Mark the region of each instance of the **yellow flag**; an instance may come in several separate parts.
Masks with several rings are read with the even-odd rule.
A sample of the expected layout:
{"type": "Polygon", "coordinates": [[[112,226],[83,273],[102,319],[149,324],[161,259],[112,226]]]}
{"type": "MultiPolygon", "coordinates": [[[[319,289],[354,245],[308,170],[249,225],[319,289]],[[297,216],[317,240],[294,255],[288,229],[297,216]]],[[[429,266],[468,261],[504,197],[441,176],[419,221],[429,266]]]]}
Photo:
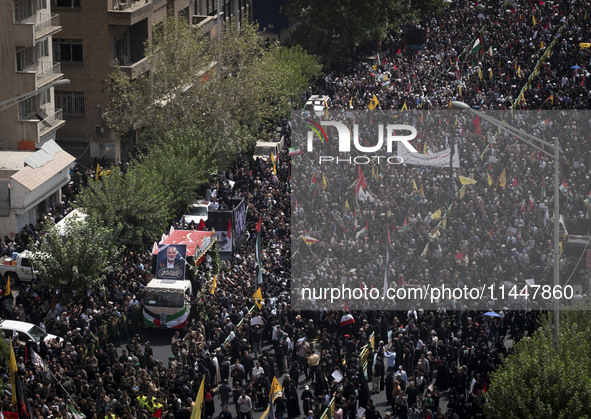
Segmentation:
{"type": "Polygon", "coordinates": [[[520,65],[517,70],[518,76],[519,77],[521,77],[521,72],[520,65]]]}
{"type": "Polygon", "coordinates": [[[466,192],[466,188],[461,188],[459,194],[460,199],[464,199],[462,198],[464,197],[466,192]]]}
{"type": "Polygon", "coordinates": [[[372,99],[368,106],[369,110],[373,111],[377,106],[379,102],[378,101],[377,97],[374,94],[372,98],[372,99]]]}
{"type": "Polygon", "coordinates": [[[413,180],[413,188],[414,190],[418,190],[417,184],[416,183],[414,179],[413,180]]]}
{"type": "Polygon", "coordinates": [[[427,148],[426,143],[424,143],[423,148],[423,154],[427,154],[427,148]]]}
{"type": "Polygon", "coordinates": [[[275,161],[273,153],[271,151],[270,159],[273,163],[275,161]]]}
{"type": "Polygon", "coordinates": [[[532,19],[533,25],[536,25],[537,23],[534,15],[532,13],[532,19]]]}
{"type": "Polygon", "coordinates": [[[372,180],[375,180],[376,177],[375,170],[374,166],[371,167],[372,172],[371,177],[372,175],[372,180]]]}
{"type": "Polygon", "coordinates": [[[442,214],[441,209],[436,210],[431,216],[431,219],[434,220],[440,219],[442,214]]]}
{"type": "Polygon", "coordinates": [[[487,173],[487,176],[488,186],[491,186],[493,182],[491,177],[489,173],[487,173]]]}
{"type": "Polygon", "coordinates": [[[345,206],[345,210],[350,210],[350,206],[348,202],[348,199],[346,199],[345,206]]]}
{"type": "Polygon", "coordinates": [[[262,294],[260,286],[255,292],[253,295],[253,297],[258,308],[260,310],[262,306],[261,305],[262,300],[263,302],[262,294]]]}
{"type": "Polygon", "coordinates": [[[8,274],[7,278],[7,282],[5,295],[10,295],[11,293],[10,274],[9,276],[8,274]]]}
{"type": "Polygon", "coordinates": [[[271,384],[270,393],[269,395],[272,402],[274,402],[278,395],[278,394],[282,392],[282,388],[278,381],[276,377],[274,377],[272,382],[271,384]]]}
{"type": "Polygon", "coordinates": [[[405,101],[401,109],[403,111],[408,111],[408,108],[405,101]]]}
{"type": "Polygon", "coordinates": [[[458,120],[456,116],[453,127],[454,128],[457,126],[458,120]]]}
{"type": "Polygon", "coordinates": [[[559,243],[559,255],[562,256],[563,250],[563,243],[561,240],[559,243]]]}
{"type": "Polygon", "coordinates": [[[580,43],[579,45],[581,49],[585,49],[591,47],[591,43],[580,43]]]}
{"type": "Polygon", "coordinates": [[[477,181],[470,178],[465,177],[461,176],[459,176],[459,179],[462,185],[467,185],[476,184],[477,182],[477,181]]]}
{"type": "Polygon", "coordinates": [[[96,179],[98,180],[100,176],[100,167],[99,163],[97,163],[96,170],[96,179]]]}
{"type": "Polygon", "coordinates": [[[214,295],[217,287],[217,275],[214,275],[214,276],[211,288],[211,294],[214,295]]]}
{"type": "Polygon", "coordinates": [[[479,79],[482,80],[482,78],[483,78],[481,69],[479,66],[478,73],[479,79]]]}
{"type": "Polygon", "coordinates": [[[277,175],[277,173],[276,164],[274,160],[273,163],[273,174],[276,175],[277,175]]]}
{"type": "Polygon", "coordinates": [[[203,402],[204,398],[204,382],[205,378],[204,376],[200,385],[199,389],[194,406],[192,412],[190,419],[201,419],[202,414],[201,416],[203,402]]]}
{"type": "Polygon", "coordinates": [[[499,183],[501,187],[505,188],[506,184],[506,169],[504,169],[500,176],[500,183],[499,183]]]}
{"type": "Polygon", "coordinates": [[[425,197],[424,196],[424,193],[423,186],[421,183],[421,188],[420,192],[421,196],[425,197]]]}
{"type": "Polygon", "coordinates": [[[489,79],[492,79],[493,75],[493,73],[492,68],[489,68],[489,79]]]}
{"type": "Polygon", "coordinates": [[[447,218],[444,218],[442,222],[442,226],[445,230],[446,229],[447,223],[447,218]]]}
{"type": "Polygon", "coordinates": [[[458,85],[459,91],[459,95],[462,96],[462,89],[461,84],[458,85]]]}
{"type": "Polygon", "coordinates": [[[324,173],[322,173],[322,177],[323,189],[326,190],[327,186],[327,181],[326,181],[324,173]]]}
{"type": "Polygon", "coordinates": [[[11,390],[11,402],[15,407],[17,402],[16,381],[16,377],[17,367],[15,355],[12,343],[12,338],[10,338],[10,343],[9,366],[9,374],[12,392],[11,390]]]}

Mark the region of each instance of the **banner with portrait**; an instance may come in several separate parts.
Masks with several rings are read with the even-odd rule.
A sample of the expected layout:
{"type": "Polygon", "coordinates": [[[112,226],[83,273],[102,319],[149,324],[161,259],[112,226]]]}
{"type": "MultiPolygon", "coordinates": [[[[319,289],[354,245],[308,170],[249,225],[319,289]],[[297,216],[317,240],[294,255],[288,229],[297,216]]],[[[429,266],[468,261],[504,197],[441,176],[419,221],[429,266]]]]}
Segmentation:
{"type": "Polygon", "coordinates": [[[156,279],[164,279],[183,280],[185,279],[186,259],[186,254],[187,248],[186,244],[160,244],[159,246],[157,263],[156,274],[156,279]]]}

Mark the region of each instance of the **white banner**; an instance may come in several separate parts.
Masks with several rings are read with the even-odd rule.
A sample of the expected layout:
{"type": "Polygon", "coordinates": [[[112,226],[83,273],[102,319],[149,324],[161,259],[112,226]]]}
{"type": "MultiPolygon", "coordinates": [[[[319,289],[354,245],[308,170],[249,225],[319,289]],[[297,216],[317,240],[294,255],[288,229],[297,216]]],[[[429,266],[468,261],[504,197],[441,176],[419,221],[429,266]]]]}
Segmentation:
{"type": "MultiPolygon", "coordinates": [[[[450,161],[450,155],[451,149],[449,148],[434,154],[429,154],[411,153],[405,146],[398,142],[397,149],[397,156],[403,159],[405,165],[414,165],[438,167],[449,167],[450,161]]],[[[460,161],[457,143],[454,147],[455,150],[453,158],[453,168],[460,168],[460,161]]]]}

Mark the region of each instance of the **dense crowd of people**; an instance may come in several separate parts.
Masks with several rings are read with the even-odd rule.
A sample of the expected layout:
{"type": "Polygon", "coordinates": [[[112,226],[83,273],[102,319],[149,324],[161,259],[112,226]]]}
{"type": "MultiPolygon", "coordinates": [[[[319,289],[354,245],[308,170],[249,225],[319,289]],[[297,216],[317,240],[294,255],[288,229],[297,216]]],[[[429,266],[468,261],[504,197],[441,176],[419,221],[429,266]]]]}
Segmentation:
{"type": "MultiPolygon", "coordinates": [[[[328,409],[336,419],[362,417],[437,418],[482,417],[489,374],[510,351],[505,345],[507,337],[517,342],[537,329],[537,312],[504,309],[497,317],[483,316],[483,310],[424,310],[418,306],[396,311],[365,310],[351,312],[356,323],[341,325],[342,312],[325,310],[321,301],[311,302],[308,310],[291,309],[292,251],[315,269],[330,250],[352,260],[360,247],[376,255],[384,255],[384,230],[378,220],[384,213],[393,229],[389,265],[381,258],[365,273],[338,272],[328,263],[315,280],[336,276],[352,283],[380,284],[388,268],[391,286],[428,282],[457,285],[468,280],[481,286],[489,279],[521,283],[530,277],[541,283],[549,279],[553,267],[552,230],[544,209],[552,207],[551,181],[554,163],[504,134],[496,135],[483,121],[482,134],[475,133],[469,118],[454,127],[462,163],[456,173],[477,180],[460,199],[457,183],[451,195],[448,178],[438,169],[410,166],[366,176],[369,192],[380,200],[355,203],[349,185],[359,176],[357,167],[344,175],[327,168],[316,174],[330,185],[310,204],[291,205],[292,176],[307,169],[305,157],[289,157],[291,125],[282,122],[287,146],[274,166],[271,161],[238,159],[223,176],[235,184],[215,181],[209,191],[220,206],[234,196],[244,197],[248,205],[247,238],[223,265],[215,293],[210,294],[211,278],[203,271],[202,290],[195,298],[187,331],[174,332],[171,343],[172,356],[166,361],[155,359],[149,342],[142,340],[142,294],[152,276],[150,249],[141,254],[126,252],[121,268],[108,277],[104,287],[64,303],[55,292],[24,289],[15,300],[4,296],[0,317],[31,322],[64,339],[62,343],[41,343],[37,351],[15,338],[18,373],[24,383],[33,418],[77,417],[77,411],[89,418],[149,418],[162,407],[162,417],[190,418],[202,379],[205,384],[203,417],[248,418],[267,407],[272,379],[278,377],[283,389],[273,404],[277,418],[319,418],[328,409]],[[263,307],[252,310],[258,268],[262,270],[263,307]],[[430,215],[454,202],[444,229],[430,215]],[[255,263],[256,235],[261,234],[262,264],[255,263]],[[306,246],[300,235],[313,234],[318,243],[306,246]],[[336,208],[326,207],[330,193],[341,203],[336,208]],[[375,394],[385,395],[387,406],[375,403],[375,394]],[[292,227],[292,210],[304,222],[292,227]],[[530,195],[536,199],[532,207],[523,205],[530,195]],[[358,228],[367,225],[365,233],[357,236],[358,228]],[[503,172],[508,185],[499,184],[503,172]]],[[[345,73],[328,73],[312,90],[329,95],[336,110],[365,109],[375,94],[379,109],[444,109],[455,99],[480,109],[507,109],[516,104],[518,109],[571,110],[588,108],[591,97],[585,81],[591,52],[578,44],[591,41],[590,21],[586,19],[587,0],[567,3],[517,4],[498,2],[452,3],[444,14],[424,21],[421,25],[428,30],[428,43],[419,53],[404,52],[400,34],[393,34],[384,42],[377,63],[360,64],[345,73]],[[519,94],[546,49],[556,39],[553,49],[523,94],[519,94]],[[482,52],[470,54],[476,39],[481,38],[482,52]]],[[[578,124],[561,137],[560,177],[566,186],[560,210],[569,231],[584,234],[589,230],[587,191],[591,190],[588,125],[578,124]]],[[[70,202],[92,173],[75,171],[61,203],[15,237],[4,237],[2,255],[25,249],[30,237],[39,241],[45,222],[56,222],[70,210],[70,202]]],[[[444,144],[426,135],[419,139],[426,149],[439,150],[444,144]]],[[[0,408],[12,411],[9,394],[1,395],[0,408]]],[[[563,275],[577,268],[564,257],[563,275]]]]}

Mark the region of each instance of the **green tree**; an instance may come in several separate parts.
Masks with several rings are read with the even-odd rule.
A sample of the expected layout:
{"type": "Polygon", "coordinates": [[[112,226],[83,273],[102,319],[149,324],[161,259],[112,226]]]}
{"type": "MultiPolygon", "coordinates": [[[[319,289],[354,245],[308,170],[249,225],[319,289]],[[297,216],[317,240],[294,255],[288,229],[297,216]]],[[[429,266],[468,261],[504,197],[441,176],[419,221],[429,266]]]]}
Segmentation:
{"type": "Polygon", "coordinates": [[[146,54],[153,68],[151,73],[132,82],[117,68],[111,75],[110,86],[111,103],[104,116],[110,126],[121,133],[141,127],[142,145],[148,148],[153,145],[170,142],[169,131],[182,138],[191,137],[191,155],[202,155],[220,167],[225,166],[239,154],[253,146],[255,141],[265,137],[263,131],[268,120],[276,122],[280,116],[289,116],[292,100],[300,94],[311,79],[319,74],[321,69],[316,58],[306,54],[302,48],[288,48],[268,43],[252,24],[244,21],[238,30],[235,25],[226,25],[222,38],[207,44],[202,35],[176,19],[167,19],[154,37],[152,44],[146,46],[146,54]],[[207,70],[212,70],[206,80],[202,77],[207,70]]]}
{"type": "Polygon", "coordinates": [[[514,354],[505,359],[497,371],[492,374],[488,390],[485,411],[487,418],[581,418],[588,417],[591,410],[591,344],[589,339],[591,332],[588,312],[562,312],[558,348],[553,347],[551,322],[547,318],[533,336],[516,345],[514,354]]]}
{"type": "MultiPolygon", "coordinates": [[[[88,188],[79,195],[78,202],[81,208],[102,226],[106,227],[113,233],[117,244],[135,250],[140,250],[151,246],[152,242],[160,237],[174,212],[171,204],[167,199],[170,192],[166,189],[174,188],[174,185],[165,185],[160,181],[158,173],[148,174],[141,169],[135,168],[142,165],[137,161],[132,161],[125,175],[118,168],[114,168],[111,175],[103,177],[99,180],[91,181],[88,188]]],[[[168,160],[169,164],[174,165],[175,156],[171,155],[168,160]]]]}
{"type": "Polygon", "coordinates": [[[348,61],[356,58],[356,51],[358,46],[369,41],[377,41],[385,36],[389,31],[397,30],[400,23],[414,21],[424,14],[435,14],[441,11],[445,3],[441,0],[383,0],[364,1],[360,0],[326,0],[322,2],[311,0],[290,0],[289,5],[290,20],[298,23],[290,38],[290,42],[302,45],[308,52],[322,56],[329,67],[333,61],[348,61]]]}
{"type": "Polygon", "coordinates": [[[72,299],[72,289],[81,292],[99,287],[103,284],[107,274],[111,271],[120,254],[120,248],[114,242],[111,230],[102,226],[88,218],[84,221],[73,221],[68,224],[64,234],[54,225],[46,226],[45,234],[40,244],[34,244],[34,254],[33,259],[42,279],[42,285],[55,289],[59,289],[64,300],[72,299]]]}

